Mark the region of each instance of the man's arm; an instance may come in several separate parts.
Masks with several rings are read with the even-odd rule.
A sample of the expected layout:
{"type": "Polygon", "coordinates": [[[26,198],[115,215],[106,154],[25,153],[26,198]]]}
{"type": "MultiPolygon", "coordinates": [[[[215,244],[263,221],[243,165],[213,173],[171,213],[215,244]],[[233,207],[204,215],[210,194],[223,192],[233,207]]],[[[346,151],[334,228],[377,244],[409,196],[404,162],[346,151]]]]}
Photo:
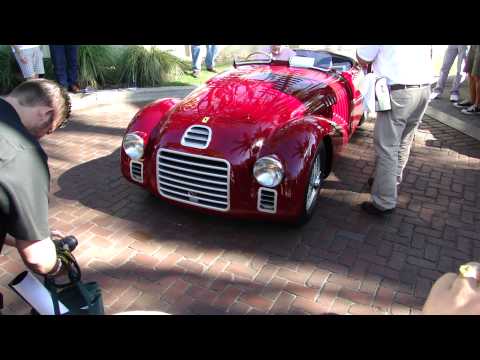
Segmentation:
{"type": "Polygon", "coordinates": [[[51,239],[60,239],[64,237],[63,233],[57,230],[51,230],[51,237],[41,241],[32,241],[18,240],[8,234],[6,235],[4,243],[9,246],[16,247],[26,266],[31,270],[37,273],[43,274],[50,273],[57,261],[57,256],[55,248],[51,239]],[[53,266],[52,263],[52,255],[53,257],[53,266]],[[53,246],[53,253],[52,250],[52,244],[53,246]]]}
{"type": "Polygon", "coordinates": [[[370,45],[366,46],[363,46],[358,48],[356,52],[356,56],[357,60],[360,65],[361,66],[365,68],[367,67],[374,61],[380,50],[380,46],[378,45],[370,45]]]}
{"type": "Polygon", "coordinates": [[[49,237],[45,239],[38,241],[15,240],[15,245],[22,259],[27,267],[34,272],[40,274],[45,275],[51,272],[55,267],[57,263],[57,253],[53,242],[49,237]]]}

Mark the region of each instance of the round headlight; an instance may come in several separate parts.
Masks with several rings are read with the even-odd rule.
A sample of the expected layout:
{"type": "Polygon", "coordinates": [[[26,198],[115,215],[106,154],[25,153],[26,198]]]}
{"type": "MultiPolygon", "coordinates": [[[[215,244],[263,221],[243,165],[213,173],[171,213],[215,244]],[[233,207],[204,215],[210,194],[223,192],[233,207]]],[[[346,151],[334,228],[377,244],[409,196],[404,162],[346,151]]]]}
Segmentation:
{"type": "Polygon", "coordinates": [[[123,148],[126,154],[133,160],[138,160],[142,158],[144,150],[144,141],[142,137],[134,133],[129,133],[124,137],[123,144],[123,148]]]}
{"type": "Polygon", "coordinates": [[[254,166],[253,173],[255,178],[260,185],[267,187],[275,187],[282,181],[284,173],[283,167],[280,161],[272,157],[267,156],[261,158],[257,160],[254,166]]]}

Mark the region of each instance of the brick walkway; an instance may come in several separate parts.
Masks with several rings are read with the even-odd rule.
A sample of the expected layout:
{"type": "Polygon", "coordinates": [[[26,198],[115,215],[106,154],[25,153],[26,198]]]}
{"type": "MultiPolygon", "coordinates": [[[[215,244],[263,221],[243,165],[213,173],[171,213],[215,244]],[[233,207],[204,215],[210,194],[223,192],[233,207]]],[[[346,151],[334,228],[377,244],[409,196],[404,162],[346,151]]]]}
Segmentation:
{"type": "MultiPolygon", "coordinates": [[[[365,183],[373,171],[372,123],[368,123],[354,137],[337,164],[322,193],[322,200],[311,222],[301,229],[285,227],[281,225],[229,220],[207,216],[168,205],[123,179],[119,169],[119,149],[123,130],[139,106],[115,105],[77,112],[71,124],[42,141],[50,157],[52,181],[50,212],[51,226],[78,237],[81,243],[75,253],[83,269],[85,278],[98,280],[102,286],[107,313],[129,310],[155,310],[178,314],[319,314],[329,312],[341,314],[418,314],[434,280],[446,271],[455,271],[460,263],[480,257],[480,200],[477,195],[479,189],[480,143],[427,117],[417,135],[400,193],[399,207],[390,220],[375,220],[360,211],[359,204],[369,198],[365,183]]],[[[5,285],[24,268],[16,252],[6,247],[0,258],[0,291],[4,293],[7,314],[25,314],[29,309],[5,285]]]]}

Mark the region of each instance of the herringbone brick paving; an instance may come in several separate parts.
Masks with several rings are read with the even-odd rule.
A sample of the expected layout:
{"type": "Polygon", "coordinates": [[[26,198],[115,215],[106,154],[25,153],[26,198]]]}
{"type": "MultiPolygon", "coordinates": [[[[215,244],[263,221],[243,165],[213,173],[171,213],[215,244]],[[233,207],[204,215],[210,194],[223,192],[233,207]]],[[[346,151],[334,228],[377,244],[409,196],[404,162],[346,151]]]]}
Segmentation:
{"type": "MultiPolygon", "coordinates": [[[[287,227],[281,224],[240,221],[204,215],[169,205],[123,179],[119,167],[119,149],[123,132],[139,105],[126,104],[102,107],[77,112],[70,125],[41,141],[49,155],[52,179],[50,210],[51,226],[78,237],[81,243],[75,252],[86,278],[98,281],[102,286],[107,314],[128,310],[155,310],[178,314],[419,314],[433,281],[445,272],[455,271],[462,262],[480,258],[480,200],[477,195],[479,189],[480,143],[427,117],[417,134],[403,182],[399,189],[400,199],[395,215],[385,220],[374,219],[360,212],[359,203],[369,199],[366,182],[375,169],[372,142],[372,122],[356,133],[340,157],[322,192],[321,202],[311,222],[302,228],[287,227]]],[[[8,281],[25,269],[16,252],[6,246],[0,258],[0,291],[5,295],[6,314],[26,314],[29,308],[7,288],[8,281]]]]}

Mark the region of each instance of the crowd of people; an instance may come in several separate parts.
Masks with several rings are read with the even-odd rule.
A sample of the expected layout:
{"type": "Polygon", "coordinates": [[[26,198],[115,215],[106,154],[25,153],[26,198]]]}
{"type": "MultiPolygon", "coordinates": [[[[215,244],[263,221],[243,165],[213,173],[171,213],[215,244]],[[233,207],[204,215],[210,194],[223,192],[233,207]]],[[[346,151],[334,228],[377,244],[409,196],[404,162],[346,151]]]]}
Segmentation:
{"type": "MultiPolygon", "coordinates": [[[[77,79],[77,46],[70,45],[50,46],[57,82],[41,78],[44,73],[41,50],[38,45],[11,45],[26,81],[19,85],[8,95],[0,99],[0,252],[4,243],[16,247],[27,267],[38,274],[54,276],[60,272],[61,267],[51,237],[63,235],[49,230],[48,211],[49,173],[47,157],[38,140],[53,132],[64,124],[70,113],[70,101],[67,91],[74,92],[79,90],[77,79]]],[[[371,200],[362,204],[362,209],[370,215],[384,217],[392,213],[396,207],[398,195],[397,189],[409,157],[411,144],[430,100],[439,97],[444,90],[447,75],[455,57],[460,64],[466,56],[466,64],[463,70],[469,74],[471,103],[464,113],[477,113],[479,104],[479,51],[477,45],[472,45],[465,56],[467,49],[460,46],[449,46],[437,85],[431,93],[432,74],[431,46],[381,45],[370,45],[357,48],[358,65],[373,72],[378,79],[385,79],[389,89],[387,106],[378,108],[374,131],[374,144],[376,163],[374,175],[369,181],[371,189],[371,200]]],[[[427,299],[424,310],[424,314],[480,314],[480,263],[468,263],[456,274],[450,273],[441,277],[434,285],[427,299]]],[[[275,59],[286,60],[295,53],[286,46],[272,45],[261,51],[275,59]]],[[[192,44],[192,75],[198,77],[200,70],[200,47],[192,44]]],[[[217,50],[215,45],[207,45],[206,70],[215,72],[214,64],[217,50]]],[[[459,101],[459,86],[462,78],[458,73],[451,90],[450,100],[464,105],[466,101],[459,101]]]]}
{"type": "Polygon", "coordinates": [[[430,98],[432,100],[439,98],[442,94],[444,90],[449,72],[456,58],[457,62],[456,74],[454,78],[450,92],[450,100],[456,108],[460,108],[462,113],[466,115],[480,115],[480,45],[448,45],[440,72],[440,76],[430,98]],[[461,84],[468,74],[469,82],[469,99],[460,100],[460,96],[459,89],[461,84]]]}
{"type": "MultiPolygon", "coordinates": [[[[49,49],[55,75],[56,81],[68,91],[72,93],[77,93],[82,90],[78,82],[78,45],[49,45],[49,49]]],[[[45,73],[43,58],[43,54],[40,45],[11,45],[12,50],[22,73],[23,78],[26,80],[39,78],[43,78],[45,73]]]]}

